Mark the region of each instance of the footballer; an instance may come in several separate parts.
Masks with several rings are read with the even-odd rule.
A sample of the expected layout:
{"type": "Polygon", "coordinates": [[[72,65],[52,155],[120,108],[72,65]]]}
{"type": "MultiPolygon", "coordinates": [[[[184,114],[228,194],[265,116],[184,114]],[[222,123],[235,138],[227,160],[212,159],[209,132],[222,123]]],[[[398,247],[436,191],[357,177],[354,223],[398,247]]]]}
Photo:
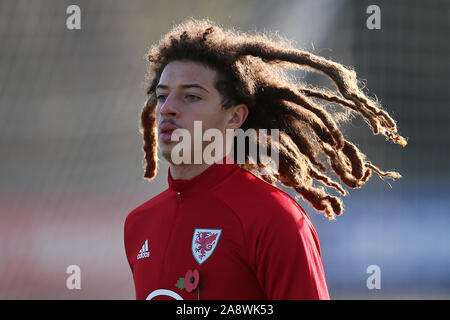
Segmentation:
{"type": "MultiPolygon", "coordinates": [[[[148,99],[142,110],[140,127],[144,140],[144,178],[151,180],[157,173],[159,152],[168,162],[167,189],[130,212],[125,221],[124,234],[126,256],[133,275],[137,299],[232,300],[330,299],[322,261],[319,238],[310,219],[299,203],[275,184],[279,183],[291,189],[331,220],[343,213],[343,204],[340,198],[325,191],[325,187],[333,188],[343,195],[347,194],[341,183],[333,179],[329,173],[333,172],[340,181],[351,188],[360,188],[375,172],[380,176],[401,178],[398,172],[384,172],[371,163],[353,143],[345,139],[337,124],[353,115],[362,116],[374,134],[381,134],[395,143],[405,146],[407,141],[397,133],[396,122],[378,103],[365,95],[358,86],[354,71],[342,65],[294,47],[287,40],[260,33],[249,34],[223,28],[208,20],[188,19],[168,32],[149,52],[148,99]],[[278,129],[279,139],[267,139],[268,146],[277,148],[279,157],[277,170],[265,170],[268,166],[258,160],[253,162],[247,148],[243,155],[228,151],[227,144],[218,162],[174,162],[174,150],[179,142],[174,139],[175,132],[182,129],[194,136],[194,123],[200,121],[202,133],[212,129],[224,134],[241,130],[278,129]],[[286,69],[303,69],[324,74],[335,83],[336,91],[308,86],[290,77],[286,69]],[[338,105],[344,112],[335,114],[326,107],[331,104],[338,105]],[[245,161],[235,161],[240,155],[245,161]]],[[[203,143],[183,150],[185,156],[207,146],[203,143]]]]}

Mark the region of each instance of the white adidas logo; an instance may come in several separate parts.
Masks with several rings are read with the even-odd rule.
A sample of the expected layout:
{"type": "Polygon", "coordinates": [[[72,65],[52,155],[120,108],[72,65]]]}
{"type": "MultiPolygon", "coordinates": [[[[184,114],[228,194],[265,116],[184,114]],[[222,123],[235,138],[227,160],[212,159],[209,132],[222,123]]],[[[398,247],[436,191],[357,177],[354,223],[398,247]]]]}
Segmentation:
{"type": "Polygon", "coordinates": [[[148,258],[150,256],[150,252],[148,250],[148,241],[147,239],[139,252],[138,256],[137,254],[137,259],[146,258],[148,258]]]}

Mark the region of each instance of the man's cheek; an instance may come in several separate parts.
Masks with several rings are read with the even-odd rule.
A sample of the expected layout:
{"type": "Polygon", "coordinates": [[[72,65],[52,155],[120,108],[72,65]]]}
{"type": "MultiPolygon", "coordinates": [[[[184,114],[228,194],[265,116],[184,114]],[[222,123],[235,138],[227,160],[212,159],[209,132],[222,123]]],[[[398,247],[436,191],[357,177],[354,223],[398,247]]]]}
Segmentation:
{"type": "Polygon", "coordinates": [[[160,112],[160,108],[156,107],[155,112],[155,116],[157,123],[159,123],[161,119],[160,112]]]}

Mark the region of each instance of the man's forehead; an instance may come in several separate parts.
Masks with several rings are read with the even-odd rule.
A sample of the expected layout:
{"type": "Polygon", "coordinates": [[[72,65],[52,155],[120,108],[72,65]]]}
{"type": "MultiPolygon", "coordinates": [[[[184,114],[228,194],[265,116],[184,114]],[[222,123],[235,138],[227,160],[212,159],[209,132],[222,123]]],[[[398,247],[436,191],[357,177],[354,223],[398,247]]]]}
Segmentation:
{"type": "Polygon", "coordinates": [[[187,61],[173,61],[168,64],[164,69],[162,73],[159,81],[159,85],[171,87],[175,87],[182,86],[188,84],[197,84],[208,89],[213,88],[215,79],[216,73],[215,71],[199,63],[187,61]]]}

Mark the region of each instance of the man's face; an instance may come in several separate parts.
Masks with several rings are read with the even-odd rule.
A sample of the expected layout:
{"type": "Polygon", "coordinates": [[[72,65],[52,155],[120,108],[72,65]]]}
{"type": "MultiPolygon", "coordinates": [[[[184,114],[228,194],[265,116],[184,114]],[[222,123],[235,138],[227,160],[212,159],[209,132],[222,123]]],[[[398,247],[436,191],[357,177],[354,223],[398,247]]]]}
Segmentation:
{"type": "Polygon", "coordinates": [[[157,102],[156,111],[156,117],[158,129],[158,135],[160,150],[165,159],[171,162],[171,152],[173,147],[180,142],[175,141],[171,141],[172,131],[177,128],[185,129],[190,132],[192,144],[194,139],[194,121],[202,121],[202,137],[204,131],[211,128],[219,129],[225,138],[225,132],[231,117],[231,110],[224,109],[221,105],[222,96],[214,86],[217,72],[197,62],[185,61],[173,61],[166,66],[163,71],[156,89],[157,102]]]}

